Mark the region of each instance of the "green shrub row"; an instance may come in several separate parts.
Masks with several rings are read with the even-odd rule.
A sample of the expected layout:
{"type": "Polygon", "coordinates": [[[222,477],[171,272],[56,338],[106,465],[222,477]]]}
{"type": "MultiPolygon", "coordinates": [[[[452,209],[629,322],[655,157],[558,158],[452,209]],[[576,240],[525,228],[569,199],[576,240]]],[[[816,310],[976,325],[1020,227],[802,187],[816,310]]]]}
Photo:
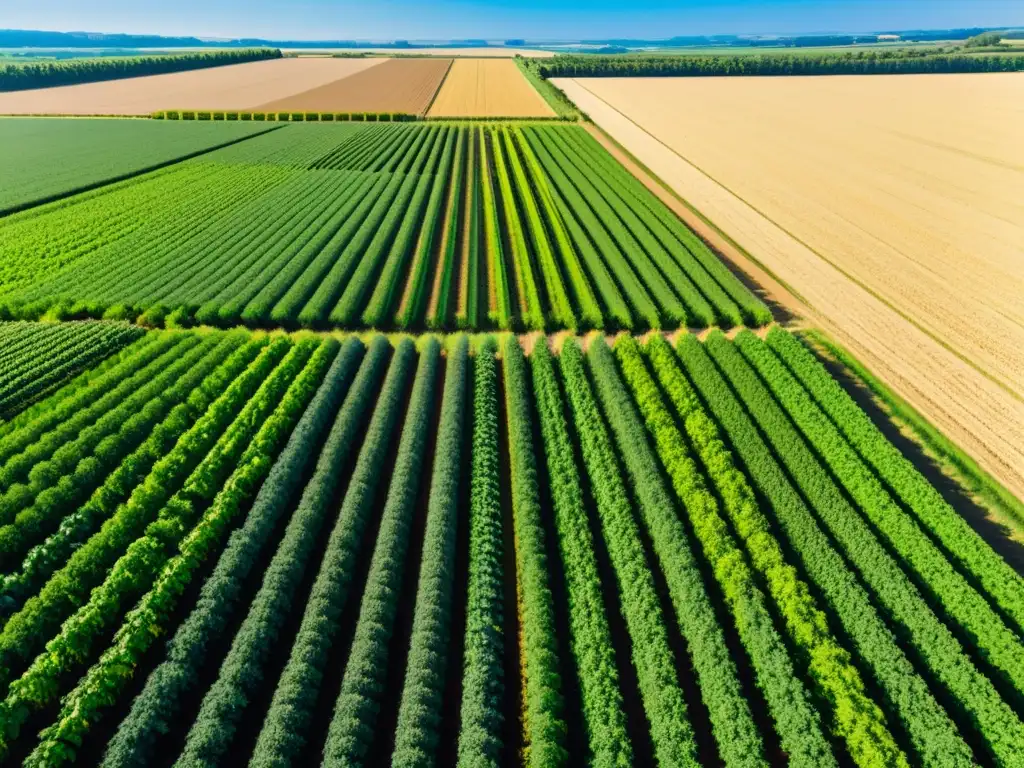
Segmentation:
{"type": "Polygon", "coordinates": [[[469,348],[468,337],[461,336],[448,356],[427,511],[421,563],[416,593],[412,630],[391,763],[398,768],[411,768],[436,761],[442,718],[446,709],[445,692],[447,679],[453,606],[457,598],[455,585],[456,551],[459,523],[459,493],[465,449],[464,426],[467,415],[469,348]]]}
{"type": "Polygon", "coordinates": [[[419,120],[419,115],[407,113],[341,112],[265,112],[257,111],[161,110],[151,114],[151,119],[176,120],[225,121],[264,121],[287,122],[407,122],[419,120]]]}
{"type": "Polygon", "coordinates": [[[239,415],[258,423],[258,403],[270,403],[273,408],[253,436],[247,425],[230,437],[250,442],[228,478],[222,483],[212,483],[216,493],[192,530],[180,540],[178,551],[162,568],[153,585],[125,617],[108,648],[71,691],[62,698],[61,711],[55,722],[40,732],[40,741],[26,762],[32,765],[50,765],[76,756],[94,723],[118,702],[121,693],[130,681],[135,667],[160,636],[171,629],[177,603],[208,558],[216,557],[234,523],[267,477],[277,457],[317,389],[337,350],[338,342],[309,339],[296,344],[239,415]]]}
{"type": "MultiPolygon", "coordinates": [[[[637,343],[630,337],[618,341],[615,350],[623,373],[682,507],[686,510],[693,529],[733,615],[739,636],[749,655],[785,749],[789,753],[806,754],[806,750],[791,748],[799,737],[817,728],[817,713],[783,639],[774,628],[767,601],[754,572],[759,571],[784,620],[786,630],[800,654],[796,660],[806,659],[808,671],[823,699],[831,704],[832,731],[843,738],[854,763],[863,766],[880,765],[907,766],[907,761],[887,728],[883,713],[866,693],[864,683],[849,654],[831,634],[824,615],[816,607],[806,585],[798,581],[794,570],[781,562],[781,554],[775,540],[746,540],[751,563],[735,539],[692,456],[681,433],[639,351],[637,343]],[[770,550],[776,559],[770,566],[761,549],[770,550]],[[778,681],[791,681],[784,687],[778,681]]],[[[734,520],[735,530],[744,531],[743,521],[734,520]]],[[[818,764],[829,762],[829,756],[817,755],[818,764]]]]}
{"type": "Polygon", "coordinates": [[[313,464],[343,403],[355,402],[377,383],[368,374],[369,366],[359,366],[365,350],[361,341],[350,339],[342,346],[318,391],[264,482],[242,527],[233,533],[213,572],[204,585],[196,605],[176,631],[168,646],[167,657],[152,672],[107,746],[103,764],[108,768],[143,768],[151,764],[159,738],[179,716],[183,698],[192,686],[198,671],[215,662],[208,654],[210,644],[223,637],[232,620],[245,606],[242,602],[245,581],[270,545],[279,522],[290,510],[300,492],[302,481],[313,464]]]}
{"type": "Polygon", "coordinates": [[[661,608],[660,600],[615,451],[588,379],[582,352],[574,340],[569,339],[563,347],[559,359],[573,423],[577,432],[603,539],[615,574],[619,601],[630,639],[631,656],[656,758],[661,765],[694,766],[699,765],[696,745],[684,695],[680,687],[669,639],[669,625],[661,608]]]}
{"type": "MultiPolygon", "coordinates": [[[[309,482],[267,569],[260,586],[222,664],[217,679],[203,697],[198,713],[188,733],[178,764],[185,766],[216,764],[226,759],[238,728],[263,681],[266,663],[285,624],[297,609],[296,593],[310,563],[311,554],[336,508],[340,479],[337,467],[355,450],[366,413],[374,401],[389,351],[387,342],[373,342],[352,390],[336,420],[309,482]]],[[[378,456],[381,442],[391,436],[390,424],[395,420],[397,393],[403,391],[411,354],[396,355],[370,424],[346,501],[365,476],[365,456],[378,456]]],[[[308,647],[311,637],[305,618],[324,606],[315,585],[289,662],[281,676],[263,730],[273,730],[286,707],[282,708],[282,697],[304,697],[295,706],[316,699],[318,687],[290,686],[296,665],[302,667],[313,660],[295,656],[295,650],[308,647]]],[[[284,733],[301,745],[306,716],[300,717],[284,733]]],[[[326,554],[316,583],[321,584],[324,570],[330,570],[331,561],[326,554]]],[[[330,637],[327,633],[317,647],[321,655],[330,647],[330,637]]],[[[269,744],[287,754],[288,742],[274,739],[269,744]]],[[[267,748],[259,743],[253,759],[259,761],[267,748]]],[[[342,511],[338,515],[339,527],[348,519],[342,511]]]]}
{"type": "MultiPolygon", "coordinates": [[[[664,391],[681,421],[753,562],[781,588],[799,575],[789,568],[779,542],[784,535],[807,576],[815,584],[836,615],[853,647],[885,694],[890,711],[895,712],[910,739],[917,760],[928,766],[970,766],[970,751],[951,720],[920,677],[855,576],[836,551],[786,479],[776,461],[726,384],[718,375],[698,342],[680,346],[693,386],[680,369],[680,361],[664,338],[652,337],[644,350],[664,391]],[[719,429],[698,397],[697,388],[728,435],[753,482],[767,501],[763,512],[752,487],[719,436],[719,429]],[[777,522],[778,530],[768,518],[770,513],[777,522]]],[[[786,615],[799,616],[814,608],[810,597],[795,580],[778,604],[791,606],[786,615]]]]}
{"type": "Polygon", "coordinates": [[[713,332],[703,346],[727,376],[769,441],[774,451],[844,554],[857,569],[878,602],[926,661],[930,674],[952,693],[955,701],[975,724],[987,747],[998,760],[1011,764],[1024,758],[1024,727],[1016,714],[1002,699],[991,681],[980,672],[954,634],[935,614],[908,576],[878,540],[875,534],[848,501],[792,425],[781,407],[742,356],[720,332],[713,332]]]}

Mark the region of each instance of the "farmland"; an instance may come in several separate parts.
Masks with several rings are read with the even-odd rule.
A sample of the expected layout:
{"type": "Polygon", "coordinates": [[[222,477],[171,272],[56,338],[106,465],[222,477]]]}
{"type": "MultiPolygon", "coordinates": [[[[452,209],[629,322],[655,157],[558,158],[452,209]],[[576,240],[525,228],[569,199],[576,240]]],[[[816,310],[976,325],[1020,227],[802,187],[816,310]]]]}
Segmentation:
{"type": "MultiPolygon", "coordinates": [[[[265,111],[391,112],[422,114],[426,112],[451,64],[451,59],[391,59],[352,76],[260,105],[258,109],[265,111]]],[[[374,61],[373,58],[355,61],[374,61]]]]}
{"type": "Polygon", "coordinates": [[[745,79],[597,79],[558,82],[581,109],[799,298],[805,310],[1014,492],[1024,495],[1024,337],[1020,297],[1024,292],[1020,269],[1024,239],[1021,170],[1024,159],[1015,129],[1024,81],[1014,74],[745,79]],[[949,111],[949,105],[969,98],[979,109],[949,111]],[[685,107],[694,101],[703,105],[699,111],[685,107]],[[875,110],[880,100],[893,106],[875,110]]]}
{"type": "Polygon", "coordinates": [[[1015,764],[1024,755],[1024,728],[1014,705],[1024,690],[1022,580],[907,461],[797,337],[776,326],[766,334],[631,338],[563,338],[556,350],[541,342],[527,356],[514,337],[341,338],[234,330],[150,331],[78,375],[54,394],[0,426],[0,670],[0,749],[5,760],[52,766],[84,761],[106,766],[361,763],[497,765],[519,759],[561,766],[584,756],[596,764],[767,765],[779,758],[814,766],[1015,764]]]}
{"type": "Polygon", "coordinates": [[[765,305],[688,229],[579,127],[547,124],[358,123],[286,124],[269,132],[126,182],[23,211],[0,221],[0,310],[13,319],[134,318],[147,325],[248,325],[262,327],[445,329],[633,329],[760,325],[772,319],[765,305]]]}
{"type": "Polygon", "coordinates": [[[0,115],[146,115],[162,109],[223,110],[245,110],[334,82],[384,63],[385,59],[284,58],[192,71],[6,93],[0,93],[0,115]]]}
{"type": "Polygon", "coordinates": [[[0,215],[126,178],[257,134],[272,126],[249,124],[205,124],[189,126],[161,122],[114,120],[71,121],[58,119],[4,120],[1,126],[0,162],[4,169],[4,183],[0,191],[0,215]]]}
{"type": "Polygon", "coordinates": [[[461,59],[455,61],[429,112],[430,117],[553,117],[554,113],[525,78],[513,61],[505,59],[461,59]]]}

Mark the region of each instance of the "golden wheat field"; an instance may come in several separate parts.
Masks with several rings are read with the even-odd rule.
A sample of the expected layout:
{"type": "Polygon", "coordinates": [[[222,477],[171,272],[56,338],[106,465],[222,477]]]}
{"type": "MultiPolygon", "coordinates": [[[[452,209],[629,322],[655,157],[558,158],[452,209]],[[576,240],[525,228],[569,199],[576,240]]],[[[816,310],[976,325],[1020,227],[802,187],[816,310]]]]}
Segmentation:
{"type": "Polygon", "coordinates": [[[433,117],[552,117],[555,113],[510,59],[456,59],[428,114],[433,117]]]}
{"type": "Polygon", "coordinates": [[[1024,112],[1024,75],[1012,74],[746,78],[615,78],[554,81],[600,126],[795,293],[807,308],[870,366],[1018,494],[1024,493],[1024,147],[1020,127],[1024,112]]]}

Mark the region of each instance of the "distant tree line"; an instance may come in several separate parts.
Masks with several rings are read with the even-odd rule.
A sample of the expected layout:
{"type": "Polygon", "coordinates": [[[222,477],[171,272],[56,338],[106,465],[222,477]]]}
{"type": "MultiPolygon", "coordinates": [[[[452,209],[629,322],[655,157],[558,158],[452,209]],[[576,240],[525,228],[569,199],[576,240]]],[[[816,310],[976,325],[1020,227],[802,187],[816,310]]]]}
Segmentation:
{"type": "Polygon", "coordinates": [[[906,55],[912,53],[882,50],[843,54],[782,54],[743,56],[731,55],[709,56],[615,56],[565,55],[543,60],[538,66],[541,77],[684,76],[776,76],[799,75],[953,73],[1024,71],[1024,55],[967,56],[963,55],[906,55]]]}
{"type": "Polygon", "coordinates": [[[129,57],[104,59],[76,59],[64,61],[49,61],[26,64],[12,64],[0,65],[0,91],[14,91],[185,71],[281,57],[280,49],[259,48],[197,52],[170,55],[129,57]]]}

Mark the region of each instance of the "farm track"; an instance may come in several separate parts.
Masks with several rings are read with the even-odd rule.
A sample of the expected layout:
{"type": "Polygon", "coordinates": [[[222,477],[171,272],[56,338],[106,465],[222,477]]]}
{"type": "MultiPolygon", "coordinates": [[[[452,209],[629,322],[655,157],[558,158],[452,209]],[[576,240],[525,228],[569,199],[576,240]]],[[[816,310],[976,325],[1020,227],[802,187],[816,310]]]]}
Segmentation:
{"type": "MultiPolygon", "coordinates": [[[[906,461],[796,337],[776,326],[766,334],[679,333],[674,346],[661,335],[558,339],[557,347],[465,340],[413,342],[220,331],[152,331],[0,428],[0,511],[10,502],[23,472],[40,499],[56,479],[41,469],[70,461],[107,427],[115,438],[98,472],[72,474],[81,506],[37,540],[49,558],[3,559],[0,703],[4,755],[60,766],[96,731],[110,740],[104,766],[162,763],[241,754],[261,765],[434,753],[440,746],[475,761],[517,757],[522,746],[555,766],[580,756],[767,763],[782,750],[812,763],[966,765],[975,759],[1013,762],[1024,746],[1014,702],[1021,691],[1022,580],[906,461]],[[156,370],[178,380],[164,395],[132,387],[156,370]],[[117,414],[155,396],[120,433],[117,414]]],[[[0,532],[4,549],[34,517],[21,514],[0,532]]],[[[26,325],[0,325],[15,358],[26,325]]]]}
{"type": "MultiPolygon", "coordinates": [[[[626,115],[576,83],[562,83],[568,92],[611,136],[660,177],[693,208],[686,214],[692,227],[701,229],[730,259],[755,276],[769,275],[761,284],[782,286],[776,293],[779,301],[826,330],[1018,497],[1024,496],[1024,442],[1018,439],[1024,432],[1024,404],[1016,390],[1013,359],[996,351],[1000,364],[986,365],[997,345],[1008,343],[1015,331],[994,335],[976,325],[972,331],[981,345],[965,345],[961,337],[935,331],[935,317],[924,320],[914,308],[902,308],[864,279],[812,249],[710,177],[626,115]]],[[[660,194],[667,200],[671,195],[663,189],[660,194]]]]}

